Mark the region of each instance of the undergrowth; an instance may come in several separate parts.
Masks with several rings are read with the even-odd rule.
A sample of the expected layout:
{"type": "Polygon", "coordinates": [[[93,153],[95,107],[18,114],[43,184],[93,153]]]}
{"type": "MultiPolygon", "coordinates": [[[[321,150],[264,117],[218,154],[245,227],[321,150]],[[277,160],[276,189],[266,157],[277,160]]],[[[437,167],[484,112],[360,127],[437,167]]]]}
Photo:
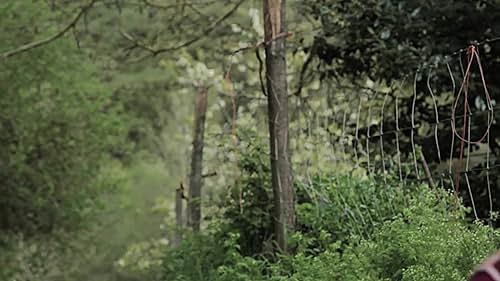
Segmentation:
{"type": "Polygon", "coordinates": [[[361,179],[351,176],[317,175],[306,183],[296,183],[297,193],[297,230],[291,242],[293,253],[289,255],[273,256],[269,244],[272,239],[272,223],[270,215],[272,194],[269,184],[267,162],[262,160],[262,146],[254,139],[242,155],[242,178],[225,199],[221,201],[222,217],[213,219],[209,227],[202,234],[189,234],[178,247],[168,250],[163,259],[163,280],[254,281],[288,280],[305,281],[311,280],[376,281],[457,281],[466,280],[474,265],[496,250],[500,241],[500,232],[480,223],[471,224],[465,218],[468,210],[459,203],[453,195],[441,189],[431,189],[424,185],[407,185],[389,179],[387,183],[373,179],[361,179]]]}

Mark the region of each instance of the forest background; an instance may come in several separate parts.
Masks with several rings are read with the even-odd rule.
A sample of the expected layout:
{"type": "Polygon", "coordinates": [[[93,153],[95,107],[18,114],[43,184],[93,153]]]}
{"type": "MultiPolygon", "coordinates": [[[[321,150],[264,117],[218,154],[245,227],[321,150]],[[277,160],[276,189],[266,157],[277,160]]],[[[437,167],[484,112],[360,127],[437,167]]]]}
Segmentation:
{"type": "Polygon", "coordinates": [[[497,216],[499,183],[497,173],[500,139],[495,102],[500,85],[496,76],[500,71],[500,1],[420,1],[366,0],[362,1],[152,0],[63,0],[27,1],[3,0],[0,9],[0,280],[336,280],[466,280],[474,265],[498,248],[497,216]],[[457,133],[473,141],[488,133],[479,145],[458,140],[449,121],[455,100],[473,117],[464,124],[457,120],[457,133]],[[271,121],[287,115],[288,128],[277,126],[273,138],[271,121]],[[481,61],[473,61],[469,77],[466,70],[472,56],[469,45],[476,46],[481,61]],[[276,192],[276,185],[285,178],[292,192],[276,192]],[[466,102],[459,100],[460,87],[468,78],[466,102]],[[175,217],[176,198],[186,206],[181,217],[175,217]],[[287,103],[273,107],[283,114],[272,115],[274,95],[287,103]],[[288,148],[272,147],[275,142],[284,141],[288,148]],[[199,196],[191,190],[193,185],[201,187],[199,196]],[[271,163],[276,150],[279,159],[271,163]],[[278,65],[281,57],[287,65],[278,65]]]}

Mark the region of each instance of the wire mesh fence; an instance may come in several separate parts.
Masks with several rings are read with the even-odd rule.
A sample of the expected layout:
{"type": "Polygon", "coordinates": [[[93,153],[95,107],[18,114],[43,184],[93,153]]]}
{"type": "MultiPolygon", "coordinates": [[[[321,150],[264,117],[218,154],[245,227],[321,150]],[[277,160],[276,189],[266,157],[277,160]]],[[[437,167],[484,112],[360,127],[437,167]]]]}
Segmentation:
{"type": "Polygon", "coordinates": [[[390,178],[398,180],[403,183],[416,182],[426,182],[431,186],[440,186],[452,190],[471,207],[475,219],[492,220],[495,212],[496,171],[500,166],[491,147],[496,140],[490,136],[496,125],[495,117],[500,111],[500,106],[495,106],[495,101],[489,90],[479,53],[479,48],[483,43],[479,43],[460,50],[448,56],[435,59],[430,63],[423,64],[411,75],[400,81],[392,83],[385,91],[370,90],[357,92],[356,98],[351,98],[345,110],[333,113],[338,127],[341,131],[331,141],[340,151],[334,161],[346,162],[354,168],[363,167],[369,175],[380,177],[385,182],[390,178]],[[481,210],[487,210],[483,213],[478,212],[478,197],[481,210]]]}

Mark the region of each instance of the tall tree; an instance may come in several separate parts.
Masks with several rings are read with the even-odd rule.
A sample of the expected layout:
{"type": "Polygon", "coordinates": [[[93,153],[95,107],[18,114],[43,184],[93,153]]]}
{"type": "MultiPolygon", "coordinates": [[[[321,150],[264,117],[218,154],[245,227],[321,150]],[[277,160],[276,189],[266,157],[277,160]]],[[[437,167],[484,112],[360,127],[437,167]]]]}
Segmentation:
{"type": "Polygon", "coordinates": [[[272,184],[274,196],[274,222],[276,241],[281,251],[287,251],[287,233],[294,228],[295,221],[294,206],[294,192],[291,174],[291,166],[289,156],[288,127],[288,109],[286,49],[285,38],[286,29],[285,16],[285,0],[263,0],[264,18],[265,47],[266,59],[266,75],[268,106],[268,117],[271,153],[270,158],[271,162],[272,184]]]}
{"type": "Polygon", "coordinates": [[[188,225],[195,231],[200,231],[201,209],[200,207],[201,203],[202,169],[204,138],[204,131],[207,107],[207,103],[208,89],[204,87],[200,87],[198,95],[196,98],[195,107],[194,134],[192,155],[191,162],[190,182],[189,191],[188,214],[188,225]]]}

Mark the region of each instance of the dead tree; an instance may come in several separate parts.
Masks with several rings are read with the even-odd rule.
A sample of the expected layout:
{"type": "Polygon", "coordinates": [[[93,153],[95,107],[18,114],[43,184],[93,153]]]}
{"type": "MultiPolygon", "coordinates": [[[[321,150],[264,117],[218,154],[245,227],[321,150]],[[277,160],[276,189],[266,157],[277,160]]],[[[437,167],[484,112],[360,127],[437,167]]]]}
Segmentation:
{"type": "Polygon", "coordinates": [[[200,231],[201,209],[201,198],[203,157],[204,137],[204,131],[207,107],[208,88],[201,87],[196,98],[195,107],[194,132],[193,145],[191,161],[191,167],[189,183],[188,217],[188,226],[192,228],[196,232],[200,231]]]}
{"type": "Polygon", "coordinates": [[[183,200],[185,199],[183,182],[181,181],[180,180],[179,186],[176,190],[175,209],[175,213],[176,227],[173,239],[173,243],[174,247],[178,246],[180,243],[182,239],[183,217],[183,200]]]}

